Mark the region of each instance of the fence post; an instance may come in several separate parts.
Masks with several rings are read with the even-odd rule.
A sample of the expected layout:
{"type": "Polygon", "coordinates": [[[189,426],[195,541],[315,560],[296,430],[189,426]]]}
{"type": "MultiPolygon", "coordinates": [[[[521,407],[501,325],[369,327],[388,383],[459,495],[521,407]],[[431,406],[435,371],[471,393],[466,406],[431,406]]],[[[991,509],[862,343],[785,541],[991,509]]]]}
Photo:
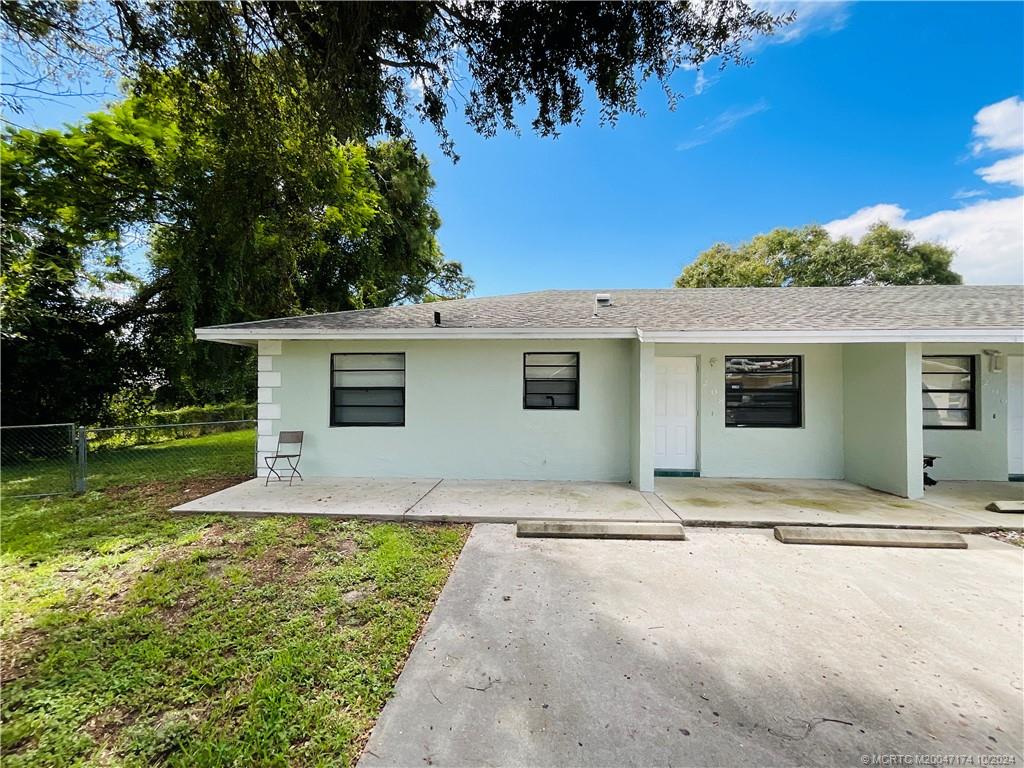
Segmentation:
{"type": "Polygon", "coordinates": [[[75,486],[75,493],[84,493],[86,489],[87,465],[87,430],[83,427],[79,427],[77,433],[77,472],[75,486]]]}

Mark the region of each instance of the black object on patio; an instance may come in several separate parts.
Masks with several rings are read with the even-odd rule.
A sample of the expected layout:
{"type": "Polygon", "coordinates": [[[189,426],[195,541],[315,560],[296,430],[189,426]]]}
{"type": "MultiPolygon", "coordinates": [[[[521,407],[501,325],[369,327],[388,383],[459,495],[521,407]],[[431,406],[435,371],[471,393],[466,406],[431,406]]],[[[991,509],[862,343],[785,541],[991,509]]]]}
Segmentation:
{"type": "Polygon", "coordinates": [[[277,448],[274,453],[264,457],[269,471],[265,484],[265,488],[269,483],[272,474],[279,481],[283,481],[283,477],[276,467],[277,462],[284,460],[287,464],[287,469],[282,468],[283,472],[289,473],[289,486],[296,476],[301,480],[303,479],[297,468],[301,455],[304,433],[303,431],[280,431],[277,448]]]}

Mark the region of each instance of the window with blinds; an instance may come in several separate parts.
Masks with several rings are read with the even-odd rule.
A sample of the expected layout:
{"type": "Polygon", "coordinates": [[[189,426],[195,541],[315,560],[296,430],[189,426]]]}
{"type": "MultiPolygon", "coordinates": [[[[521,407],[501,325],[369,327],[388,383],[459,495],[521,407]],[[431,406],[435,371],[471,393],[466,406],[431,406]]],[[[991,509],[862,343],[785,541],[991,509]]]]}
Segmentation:
{"type": "Polygon", "coordinates": [[[976,424],[975,413],[975,383],[976,369],[974,356],[926,356],[922,358],[922,386],[923,426],[927,429],[974,429],[976,424]]]}
{"type": "Polygon", "coordinates": [[[746,356],[742,357],[725,357],[725,427],[800,427],[802,423],[802,385],[801,356],[746,356]]]}
{"type": "Polygon", "coordinates": [[[331,356],[331,426],[405,426],[405,353],[336,353],[331,356]]]}
{"type": "Polygon", "coordinates": [[[524,386],[523,405],[524,409],[579,410],[579,353],[524,353],[524,386]]]}

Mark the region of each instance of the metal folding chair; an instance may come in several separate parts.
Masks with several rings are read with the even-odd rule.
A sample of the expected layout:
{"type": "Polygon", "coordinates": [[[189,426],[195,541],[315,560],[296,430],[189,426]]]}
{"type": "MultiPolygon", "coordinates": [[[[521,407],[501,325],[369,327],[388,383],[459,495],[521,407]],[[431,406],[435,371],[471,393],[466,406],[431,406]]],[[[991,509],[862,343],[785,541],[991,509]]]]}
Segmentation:
{"type": "Polygon", "coordinates": [[[301,482],[303,479],[297,468],[301,457],[304,431],[280,431],[279,436],[277,450],[272,454],[264,457],[269,471],[265,484],[267,486],[272,475],[276,477],[278,481],[283,481],[283,477],[276,467],[277,462],[283,460],[287,463],[288,468],[280,471],[289,472],[289,486],[297,475],[301,482]]]}

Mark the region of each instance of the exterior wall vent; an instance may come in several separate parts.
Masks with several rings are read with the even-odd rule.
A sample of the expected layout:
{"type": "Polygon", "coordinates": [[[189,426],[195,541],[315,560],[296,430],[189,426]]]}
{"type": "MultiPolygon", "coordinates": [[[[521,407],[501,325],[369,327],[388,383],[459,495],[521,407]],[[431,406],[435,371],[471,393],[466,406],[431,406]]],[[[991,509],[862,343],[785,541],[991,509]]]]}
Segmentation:
{"type": "Polygon", "coordinates": [[[611,294],[607,293],[597,293],[595,296],[595,302],[598,307],[604,307],[611,306],[612,302],[611,294]]]}

